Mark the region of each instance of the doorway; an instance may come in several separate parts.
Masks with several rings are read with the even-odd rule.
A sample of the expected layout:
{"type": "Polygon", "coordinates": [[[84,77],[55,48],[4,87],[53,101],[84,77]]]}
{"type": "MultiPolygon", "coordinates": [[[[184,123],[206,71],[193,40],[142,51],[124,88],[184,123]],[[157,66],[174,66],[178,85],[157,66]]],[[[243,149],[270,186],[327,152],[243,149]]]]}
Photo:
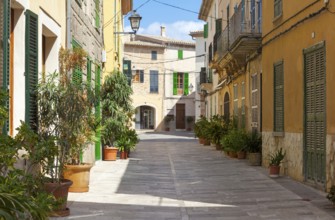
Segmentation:
{"type": "Polygon", "coordinates": [[[176,104],[176,129],[184,129],[186,128],[185,123],[186,123],[185,118],[185,104],[176,104]]]}

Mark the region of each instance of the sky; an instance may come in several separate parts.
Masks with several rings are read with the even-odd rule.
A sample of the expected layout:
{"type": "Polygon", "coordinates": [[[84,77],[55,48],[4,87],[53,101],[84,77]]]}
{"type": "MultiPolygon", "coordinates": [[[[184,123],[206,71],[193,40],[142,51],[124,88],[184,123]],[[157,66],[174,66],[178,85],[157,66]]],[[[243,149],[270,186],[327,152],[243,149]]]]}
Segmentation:
{"type": "MultiPolygon", "coordinates": [[[[187,40],[191,41],[193,39],[189,35],[190,31],[197,31],[203,29],[204,22],[198,19],[198,12],[199,12],[202,0],[133,0],[133,9],[137,9],[137,13],[141,15],[142,17],[138,34],[160,35],[160,26],[166,26],[166,36],[170,38],[183,40],[187,40]],[[178,9],[180,8],[184,10],[178,9]]],[[[126,32],[131,30],[129,22],[128,17],[126,17],[125,22],[126,32]]]]}

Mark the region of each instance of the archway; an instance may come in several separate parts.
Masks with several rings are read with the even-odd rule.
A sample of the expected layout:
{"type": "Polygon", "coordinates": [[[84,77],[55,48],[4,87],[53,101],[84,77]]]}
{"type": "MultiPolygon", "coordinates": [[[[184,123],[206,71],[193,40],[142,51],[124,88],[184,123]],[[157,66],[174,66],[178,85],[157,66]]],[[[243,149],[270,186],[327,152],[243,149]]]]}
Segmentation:
{"type": "Polygon", "coordinates": [[[139,130],[140,129],[155,129],[156,123],[155,119],[156,117],[156,109],[150,106],[140,106],[136,108],[135,119],[136,119],[135,124],[135,129],[139,130]]]}
{"type": "Polygon", "coordinates": [[[230,113],[229,100],[229,96],[228,92],[226,92],[224,98],[224,115],[226,119],[229,119],[230,117],[230,113]]]}

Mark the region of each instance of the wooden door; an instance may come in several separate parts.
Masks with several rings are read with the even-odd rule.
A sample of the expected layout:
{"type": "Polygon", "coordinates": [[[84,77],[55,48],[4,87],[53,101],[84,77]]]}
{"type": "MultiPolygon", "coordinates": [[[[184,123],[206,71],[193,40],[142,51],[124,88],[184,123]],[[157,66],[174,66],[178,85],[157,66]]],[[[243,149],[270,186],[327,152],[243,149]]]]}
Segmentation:
{"type": "Polygon", "coordinates": [[[324,187],[325,182],[326,164],[326,154],[325,156],[326,148],[326,57],[324,44],[322,43],[304,51],[304,61],[305,77],[304,84],[305,90],[304,113],[304,168],[306,181],[312,182],[317,186],[324,187]]]}
{"type": "Polygon", "coordinates": [[[176,107],[176,129],[185,129],[185,104],[177,104],[176,107]]]}

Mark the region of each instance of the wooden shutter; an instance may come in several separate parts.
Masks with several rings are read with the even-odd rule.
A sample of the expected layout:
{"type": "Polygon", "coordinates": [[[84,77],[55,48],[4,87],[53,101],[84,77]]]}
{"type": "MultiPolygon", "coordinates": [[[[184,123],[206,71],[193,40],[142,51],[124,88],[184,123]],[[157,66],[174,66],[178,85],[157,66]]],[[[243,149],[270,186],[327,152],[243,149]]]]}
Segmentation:
{"type": "Polygon", "coordinates": [[[275,64],[274,67],[274,131],[279,132],[283,132],[284,130],[284,76],[283,63],[282,61],[280,62],[275,64]]]}
{"type": "Polygon", "coordinates": [[[204,38],[208,38],[208,23],[207,23],[205,24],[204,25],[204,38]]]}
{"type": "Polygon", "coordinates": [[[140,70],[139,73],[140,71],[140,83],[143,83],[144,81],[144,70],[140,70]]]}
{"type": "Polygon", "coordinates": [[[188,73],[184,73],[184,95],[188,95],[189,93],[189,74],[188,73]]]}
{"type": "Polygon", "coordinates": [[[222,29],[222,18],[218,19],[216,19],[216,33],[221,33],[222,29]]]}
{"type": "Polygon", "coordinates": [[[100,0],[95,0],[95,27],[99,29],[100,27],[100,0]]]}
{"type": "MultiPolygon", "coordinates": [[[[101,84],[101,75],[100,77],[101,71],[99,70],[101,70],[99,65],[96,65],[95,78],[95,93],[97,97],[97,99],[95,105],[95,117],[98,119],[102,118],[101,117],[101,102],[100,98],[101,84]]],[[[96,132],[95,151],[95,158],[96,160],[100,160],[101,158],[101,133],[99,130],[96,132]]]]}
{"type": "MultiPolygon", "coordinates": [[[[76,84],[81,84],[82,82],[82,68],[81,70],[80,66],[76,66],[73,70],[72,77],[73,82],[78,83],[76,84]]],[[[80,48],[81,48],[81,45],[74,39],[72,39],[72,47],[73,49],[80,48]]]]}
{"type": "Polygon", "coordinates": [[[177,85],[178,79],[177,72],[174,72],[173,75],[173,95],[177,95],[177,85]]]}
{"type": "MultiPolygon", "coordinates": [[[[10,47],[9,43],[10,33],[10,22],[11,14],[10,16],[11,9],[10,4],[10,0],[3,0],[0,4],[0,9],[1,13],[0,18],[0,29],[1,27],[0,39],[2,42],[2,46],[0,46],[0,87],[4,89],[8,94],[9,92],[9,85],[10,63],[10,47]]],[[[9,120],[6,120],[6,121],[3,128],[3,133],[7,134],[9,131],[9,120]]],[[[9,97],[6,101],[6,105],[9,110],[9,97]]]]}
{"type": "Polygon", "coordinates": [[[89,57],[88,59],[87,57],[87,83],[89,87],[90,88],[91,88],[92,72],[92,62],[89,57]]]}
{"type": "Polygon", "coordinates": [[[25,49],[25,71],[26,97],[25,95],[26,101],[25,118],[26,122],[30,125],[32,129],[37,130],[38,125],[37,114],[38,109],[37,108],[37,93],[36,89],[38,81],[38,16],[27,9],[26,14],[26,27],[25,42],[26,40],[25,49]]]}
{"type": "Polygon", "coordinates": [[[179,60],[183,59],[183,50],[178,50],[178,58],[179,60]]]}

